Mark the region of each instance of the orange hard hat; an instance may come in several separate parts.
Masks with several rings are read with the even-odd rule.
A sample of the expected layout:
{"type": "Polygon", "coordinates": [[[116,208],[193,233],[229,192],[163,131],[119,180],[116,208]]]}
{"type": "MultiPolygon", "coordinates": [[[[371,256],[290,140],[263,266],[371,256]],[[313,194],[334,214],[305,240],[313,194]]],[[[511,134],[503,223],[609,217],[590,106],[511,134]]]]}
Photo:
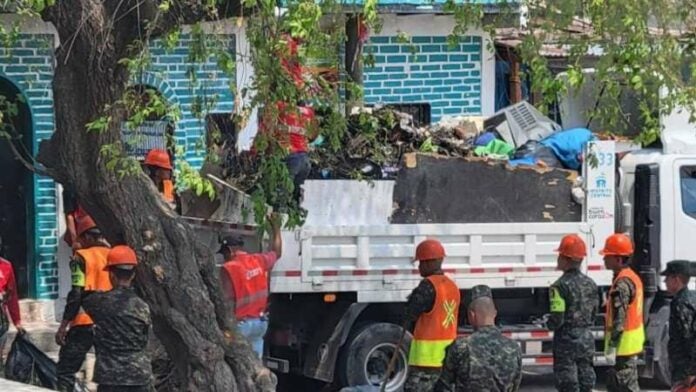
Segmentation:
{"type": "Polygon", "coordinates": [[[438,240],[432,239],[428,239],[423,241],[417,246],[414,261],[423,261],[443,259],[446,256],[444,247],[438,240]]]}
{"type": "Polygon", "coordinates": [[[568,257],[575,260],[582,259],[587,255],[586,245],[583,239],[579,235],[575,234],[570,234],[563,237],[560,243],[559,248],[555,250],[561,255],[568,257]]]}
{"type": "Polygon", "coordinates": [[[600,251],[600,255],[609,256],[630,256],[634,253],[634,249],[633,244],[629,236],[620,233],[616,233],[608,237],[605,244],[604,248],[600,251]]]}
{"type": "Polygon", "coordinates": [[[85,214],[76,221],[76,227],[77,237],[82,236],[86,232],[93,229],[98,229],[96,224],[94,220],[90,216],[85,214]]]}
{"type": "Polygon", "coordinates": [[[147,165],[153,166],[168,170],[172,170],[172,167],[169,155],[165,150],[159,149],[152,149],[147,153],[144,163],[147,165]]]}
{"type": "Polygon", "coordinates": [[[107,256],[107,263],[104,269],[108,269],[114,267],[125,269],[132,269],[138,264],[137,259],[136,253],[131,247],[124,245],[119,245],[113,247],[109,252],[107,256]]]}

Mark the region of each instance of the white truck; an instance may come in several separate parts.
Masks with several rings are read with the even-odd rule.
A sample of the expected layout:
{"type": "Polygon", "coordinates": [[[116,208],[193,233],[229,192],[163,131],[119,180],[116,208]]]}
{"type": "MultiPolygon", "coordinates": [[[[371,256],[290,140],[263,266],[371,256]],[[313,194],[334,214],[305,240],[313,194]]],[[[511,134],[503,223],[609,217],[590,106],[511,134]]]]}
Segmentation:
{"type": "MultiPolygon", "coordinates": [[[[379,385],[400,335],[406,297],[421,279],[416,266],[411,262],[416,244],[428,237],[435,237],[444,243],[447,253],[444,268],[462,290],[463,304],[470,288],[484,283],[491,287],[499,311],[498,322],[506,335],[519,341],[523,350],[524,366],[552,365],[551,346],[552,332],[544,328],[544,315],[548,313],[548,287],[561,274],[556,269],[556,248],[563,235],[574,232],[584,237],[590,252],[582,267],[600,287],[599,297],[605,298],[612,279],[611,271],[606,270],[599,252],[606,237],[616,230],[631,232],[637,249],[633,264],[645,282],[647,342],[643,358],[643,375],[668,381],[668,362],[666,347],[669,297],[660,288],[657,275],[668,260],[696,258],[696,194],[696,131],[666,138],[664,150],[639,150],[616,155],[614,142],[601,141],[588,144],[588,155],[583,168],[584,187],[583,218],[577,222],[442,224],[391,224],[393,181],[366,182],[343,180],[319,180],[306,182],[304,206],[308,211],[307,221],[301,229],[284,233],[284,253],[270,275],[270,326],[266,337],[265,364],[279,374],[289,373],[341,386],[379,385]]],[[[389,380],[387,391],[399,391],[407,376],[407,354],[410,341],[408,337],[400,349],[394,374],[389,380]]],[[[603,303],[596,324],[597,351],[596,364],[602,365],[603,303]]],[[[467,332],[464,313],[460,310],[461,333],[467,332]]],[[[453,194],[445,203],[458,202],[453,194]]]]}

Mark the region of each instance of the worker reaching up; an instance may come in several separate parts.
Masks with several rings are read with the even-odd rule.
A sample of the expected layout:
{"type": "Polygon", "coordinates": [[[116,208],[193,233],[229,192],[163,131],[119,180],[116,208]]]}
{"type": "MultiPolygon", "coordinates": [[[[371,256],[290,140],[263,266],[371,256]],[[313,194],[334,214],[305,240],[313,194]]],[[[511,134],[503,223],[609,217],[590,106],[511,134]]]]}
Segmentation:
{"type": "Polygon", "coordinates": [[[282,254],[281,222],[279,216],[272,215],[269,219],[272,231],[271,244],[271,252],[249,254],[243,251],[244,241],[239,237],[227,237],[222,240],[219,252],[223,255],[225,261],[221,273],[221,285],[225,299],[234,304],[234,319],[241,334],[248,339],[259,358],[263,355],[264,336],[268,327],[266,312],[268,301],[268,274],[282,254]]]}
{"type": "Polygon", "coordinates": [[[151,384],[152,374],[151,362],[147,350],[151,321],[149,306],[136,293],[132,286],[136,273],[137,259],[135,251],[128,246],[118,245],[108,252],[105,270],[114,289],[103,292],[86,292],[83,298],[83,307],[95,322],[95,335],[94,340],[96,356],[94,379],[99,385],[97,392],[152,392],[151,384]]]}
{"type": "Polygon", "coordinates": [[[145,157],[144,164],[148,170],[147,174],[152,180],[165,201],[174,209],[177,206],[176,195],[172,178],[173,169],[169,155],[167,151],[160,149],[151,149],[145,157]]]}
{"type": "Polygon", "coordinates": [[[599,253],[604,256],[605,267],[614,272],[613,282],[609,292],[606,306],[605,331],[605,354],[610,362],[615,362],[614,367],[609,371],[607,379],[607,388],[609,392],[636,392],[640,390],[638,382],[638,357],[642,353],[645,336],[643,320],[643,284],[639,276],[630,266],[630,262],[634,249],[631,239],[626,234],[612,234],[606,241],[604,248],[599,253]]]}
{"type": "Polygon", "coordinates": [[[419,262],[418,269],[423,279],[410,295],[406,307],[406,321],[416,321],[409,353],[409,374],[404,387],[404,392],[428,391],[433,387],[439,376],[445,356],[446,348],[456,339],[458,324],[458,313],[460,302],[460,292],[455,282],[445,275],[442,269],[442,264],[446,255],[443,245],[438,241],[431,238],[420,243],[416,248],[415,261],[419,262]]]}
{"type": "Polygon", "coordinates": [[[95,222],[89,215],[85,215],[76,222],[77,239],[81,245],[81,249],[76,250],[70,263],[72,288],[68,295],[61,324],[55,336],[56,343],[61,346],[57,368],[57,385],[59,391],[73,391],[75,380],[75,374],[81,367],[87,353],[93,347],[93,321],[84,311],[82,304],[83,291],[101,291],[110,290],[112,286],[108,274],[104,269],[109,251],[109,246],[95,222]]]}

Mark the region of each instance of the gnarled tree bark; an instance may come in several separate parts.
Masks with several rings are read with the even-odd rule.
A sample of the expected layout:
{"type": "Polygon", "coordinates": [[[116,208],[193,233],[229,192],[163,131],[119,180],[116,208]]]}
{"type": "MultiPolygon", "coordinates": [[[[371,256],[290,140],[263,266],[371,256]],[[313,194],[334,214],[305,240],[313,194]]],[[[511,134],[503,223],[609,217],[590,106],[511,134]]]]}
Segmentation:
{"type": "Polygon", "coordinates": [[[130,44],[141,38],[147,22],[157,21],[153,31],[163,32],[181,23],[204,19],[206,1],[181,0],[172,2],[171,11],[161,18],[154,18],[159,1],[151,0],[102,1],[98,0],[60,0],[43,12],[43,18],[56,26],[60,39],[53,87],[55,107],[56,133],[41,144],[38,158],[55,180],[74,188],[81,202],[114,244],[125,243],[135,247],[141,259],[137,283],[141,294],[151,307],[155,333],[165,347],[175,367],[174,382],[183,391],[271,391],[275,389],[275,377],[262,366],[246,342],[233,338],[226,305],[221,299],[212,250],[200,246],[191,228],[179,219],[163,202],[149,179],[142,173],[119,178],[114,171],[108,169],[100,151],[102,146],[120,143],[119,125],[126,115],[117,109],[109,113],[114,117],[105,132],[87,132],[85,125],[102,115],[106,106],[112,104],[121,97],[128,83],[128,71],[117,62],[127,55],[130,44]]]}

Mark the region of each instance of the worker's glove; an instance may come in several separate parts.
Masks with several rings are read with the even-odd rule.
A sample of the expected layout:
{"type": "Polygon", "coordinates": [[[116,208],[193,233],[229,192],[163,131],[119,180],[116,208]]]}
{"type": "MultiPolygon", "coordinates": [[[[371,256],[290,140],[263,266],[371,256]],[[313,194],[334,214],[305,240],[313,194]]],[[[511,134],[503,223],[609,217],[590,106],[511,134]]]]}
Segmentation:
{"type": "Polygon", "coordinates": [[[613,367],[616,363],[616,348],[611,346],[606,350],[605,351],[605,357],[608,365],[613,367]]]}

